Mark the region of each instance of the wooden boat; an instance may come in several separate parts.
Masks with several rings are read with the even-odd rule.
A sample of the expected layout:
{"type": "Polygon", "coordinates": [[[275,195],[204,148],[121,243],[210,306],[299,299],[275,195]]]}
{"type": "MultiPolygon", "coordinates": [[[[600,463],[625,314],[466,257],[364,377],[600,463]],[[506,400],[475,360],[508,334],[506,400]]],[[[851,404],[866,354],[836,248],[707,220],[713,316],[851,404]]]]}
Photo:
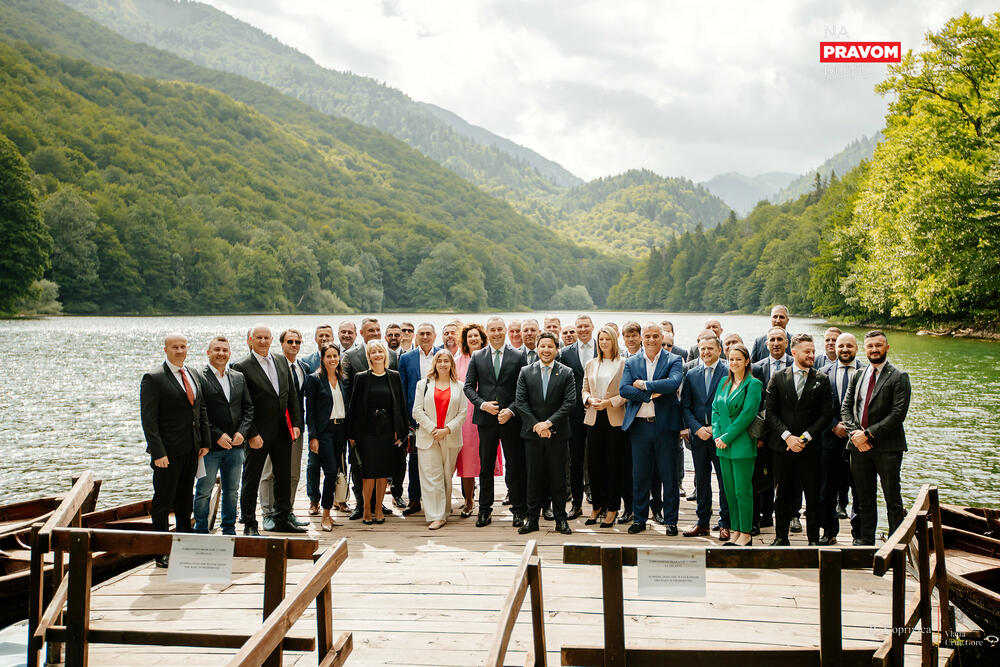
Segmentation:
{"type": "Polygon", "coordinates": [[[0,506],[0,536],[23,529],[38,521],[44,522],[59,505],[64,497],[61,496],[49,496],[0,506]]]}
{"type": "Polygon", "coordinates": [[[1000,524],[997,520],[998,511],[980,508],[969,508],[941,505],[941,512],[950,599],[957,607],[980,626],[987,635],[1000,635],[1000,538],[1000,524]]]}

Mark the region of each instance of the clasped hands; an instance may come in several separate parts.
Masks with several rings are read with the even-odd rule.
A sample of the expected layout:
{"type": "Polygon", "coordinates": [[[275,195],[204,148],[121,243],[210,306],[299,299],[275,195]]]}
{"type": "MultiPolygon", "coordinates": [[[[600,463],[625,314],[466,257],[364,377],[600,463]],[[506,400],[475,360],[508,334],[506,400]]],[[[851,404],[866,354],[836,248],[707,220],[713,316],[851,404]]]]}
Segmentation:
{"type": "Polygon", "coordinates": [[[497,401],[488,401],[481,404],[481,409],[489,414],[497,416],[497,419],[500,424],[504,424],[511,419],[514,415],[513,411],[508,408],[500,409],[497,401]]]}
{"type": "Polygon", "coordinates": [[[790,434],[785,439],[786,445],[787,445],[786,449],[796,453],[803,451],[806,443],[798,436],[790,434]]]}
{"type": "Polygon", "coordinates": [[[230,449],[242,445],[245,440],[243,434],[237,431],[234,437],[227,434],[223,433],[217,441],[217,444],[224,449],[230,449]]]}
{"type": "Polygon", "coordinates": [[[608,408],[611,404],[611,399],[599,399],[592,396],[587,399],[589,404],[589,405],[597,410],[604,410],[608,408]]]}
{"type": "Polygon", "coordinates": [[[537,434],[541,438],[551,438],[552,434],[551,430],[552,424],[548,420],[543,422],[538,422],[533,426],[532,431],[537,434]]]}
{"type": "Polygon", "coordinates": [[[863,430],[856,430],[850,433],[850,438],[852,443],[857,448],[859,452],[865,452],[873,448],[867,436],[863,430]]]}

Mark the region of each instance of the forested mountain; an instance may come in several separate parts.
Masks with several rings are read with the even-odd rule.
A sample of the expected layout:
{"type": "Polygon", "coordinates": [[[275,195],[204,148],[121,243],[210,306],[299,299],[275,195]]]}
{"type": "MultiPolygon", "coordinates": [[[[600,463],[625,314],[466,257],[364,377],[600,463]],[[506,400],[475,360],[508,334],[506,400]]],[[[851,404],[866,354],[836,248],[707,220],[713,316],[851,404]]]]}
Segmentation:
{"type": "Polygon", "coordinates": [[[741,215],[745,215],[759,202],[770,198],[798,176],[795,174],[783,172],[770,172],[751,177],[735,172],[729,172],[715,176],[701,185],[720,198],[734,210],[741,215]]]}
{"type": "Polygon", "coordinates": [[[306,55],[255,28],[203,3],[169,0],[64,0],[67,4],[134,41],[161,48],[203,66],[237,74],[267,84],[326,113],[335,114],[381,130],[407,142],[427,156],[489,192],[508,198],[543,197],[553,194],[559,187],[580,182],[568,171],[528,149],[469,124],[452,114],[443,114],[413,100],[400,91],[367,77],[321,67],[306,55]]]}
{"type": "MultiPolygon", "coordinates": [[[[339,311],[348,307],[372,312],[384,308],[510,308],[517,304],[544,305],[560,286],[583,284],[601,301],[620,264],[565,242],[398,141],[375,130],[316,112],[293,100],[259,92],[266,101],[278,105],[288,121],[281,124],[217,92],[186,83],[167,83],[111,71],[19,43],[0,47],[0,131],[15,143],[35,173],[34,185],[45,199],[41,208],[54,240],[53,264],[47,276],[59,284],[65,307],[72,312],[220,312],[270,310],[339,311]],[[505,238],[523,239],[520,248],[504,242],[505,238]]],[[[7,4],[0,19],[2,30],[11,31],[13,18],[31,24],[7,4]]],[[[152,64],[159,58],[153,49],[127,52],[152,64]]],[[[112,51],[128,44],[94,43],[112,51]]]]}
{"type": "Polygon", "coordinates": [[[793,200],[814,189],[816,173],[825,179],[829,179],[832,174],[844,174],[851,170],[864,160],[870,160],[878,143],[884,138],[881,132],[877,132],[871,137],[864,136],[855,140],[835,155],[829,158],[816,168],[792,180],[768,199],[779,203],[793,200]]]}

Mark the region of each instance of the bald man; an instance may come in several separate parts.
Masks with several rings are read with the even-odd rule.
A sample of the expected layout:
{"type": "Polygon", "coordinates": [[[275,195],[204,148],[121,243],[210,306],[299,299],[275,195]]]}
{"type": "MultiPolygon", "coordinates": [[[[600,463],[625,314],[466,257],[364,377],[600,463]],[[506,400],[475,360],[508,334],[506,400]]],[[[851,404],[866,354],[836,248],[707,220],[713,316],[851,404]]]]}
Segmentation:
{"type": "MultiPolygon", "coordinates": [[[[150,511],[154,530],[165,532],[169,529],[169,512],[174,511],[176,532],[192,532],[191,516],[193,501],[193,489],[198,457],[206,455],[211,445],[211,437],[203,388],[197,373],[193,373],[184,366],[188,349],[187,338],[178,334],[170,334],[164,341],[165,360],[162,365],[143,375],[140,384],[140,407],[141,421],[153,474],[153,495],[150,511]]],[[[166,567],[169,559],[165,556],[157,556],[157,566],[166,567]]]]}

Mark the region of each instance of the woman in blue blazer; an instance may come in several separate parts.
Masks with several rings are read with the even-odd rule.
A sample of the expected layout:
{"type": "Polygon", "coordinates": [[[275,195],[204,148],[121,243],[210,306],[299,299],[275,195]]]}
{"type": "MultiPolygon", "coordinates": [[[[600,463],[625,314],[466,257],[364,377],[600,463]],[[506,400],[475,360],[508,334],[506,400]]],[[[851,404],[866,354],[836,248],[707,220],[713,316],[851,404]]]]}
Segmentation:
{"type": "Polygon", "coordinates": [[[329,515],[333,506],[338,468],[346,447],[346,419],[350,396],[340,364],[340,351],[333,343],[326,343],[320,349],[320,368],[306,378],[304,389],[306,404],[306,424],[308,429],[310,451],[317,455],[324,477],[321,502],[322,512],[321,528],[325,531],[331,531],[336,524],[329,515]]]}
{"type": "Polygon", "coordinates": [[[756,417],[762,399],[763,385],[750,371],[750,353],[744,345],[736,344],[731,347],[728,353],[729,374],[727,378],[719,383],[712,406],[712,430],[715,441],[723,479],[724,490],[729,507],[731,528],[731,540],[725,545],[746,546],[752,544],[753,488],[753,474],[756,455],[756,440],[747,433],[747,429],[756,417]]]}

